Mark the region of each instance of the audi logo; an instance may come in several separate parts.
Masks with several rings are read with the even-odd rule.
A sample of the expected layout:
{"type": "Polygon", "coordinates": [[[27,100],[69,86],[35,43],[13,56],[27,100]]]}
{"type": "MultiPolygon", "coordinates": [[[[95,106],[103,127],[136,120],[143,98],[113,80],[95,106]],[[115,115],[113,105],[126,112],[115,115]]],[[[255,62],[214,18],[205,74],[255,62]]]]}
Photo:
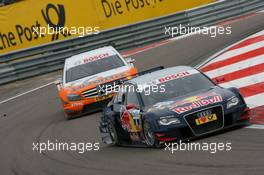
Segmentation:
{"type": "Polygon", "coordinates": [[[200,112],[197,114],[197,117],[201,118],[202,117],[207,116],[212,114],[212,111],[211,110],[208,110],[200,112]]]}

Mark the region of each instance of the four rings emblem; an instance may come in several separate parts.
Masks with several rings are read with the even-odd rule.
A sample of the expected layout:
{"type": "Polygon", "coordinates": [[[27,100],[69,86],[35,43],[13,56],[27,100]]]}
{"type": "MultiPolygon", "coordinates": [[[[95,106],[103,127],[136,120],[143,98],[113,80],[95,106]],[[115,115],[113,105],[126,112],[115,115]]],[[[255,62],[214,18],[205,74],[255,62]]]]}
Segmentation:
{"type": "Polygon", "coordinates": [[[208,110],[200,112],[197,114],[197,117],[201,118],[202,117],[208,116],[212,114],[212,111],[211,110],[208,110]]]}

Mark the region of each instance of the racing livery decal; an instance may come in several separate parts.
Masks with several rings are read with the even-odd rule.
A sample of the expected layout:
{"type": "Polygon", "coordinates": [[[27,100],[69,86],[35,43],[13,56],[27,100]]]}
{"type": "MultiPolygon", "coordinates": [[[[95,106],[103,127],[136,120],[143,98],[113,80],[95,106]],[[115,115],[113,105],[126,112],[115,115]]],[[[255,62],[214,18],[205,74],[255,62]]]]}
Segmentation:
{"type": "Polygon", "coordinates": [[[223,101],[222,96],[218,94],[212,93],[208,94],[205,94],[200,96],[196,96],[189,98],[182,100],[184,101],[177,102],[171,106],[170,105],[170,109],[178,114],[181,114],[192,110],[195,109],[212,104],[218,103],[223,101]]]}
{"type": "Polygon", "coordinates": [[[98,60],[111,56],[110,55],[109,53],[103,53],[98,55],[97,55],[85,58],[83,61],[84,64],[92,62],[98,60]]]}
{"type": "Polygon", "coordinates": [[[188,76],[199,73],[197,70],[193,69],[192,70],[188,70],[180,72],[173,74],[168,75],[164,77],[159,78],[145,84],[152,85],[156,85],[165,83],[169,81],[172,81],[173,80],[182,78],[188,76]]]}
{"type": "Polygon", "coordinates": [[[135,109],[135,111],[131,110],[125,110],[122,115],[120,119],[121,121],[122,128],[127,131],[131,133],[141,132],[140,131],[142,130],[140,118],[139,114],[138,114],[135,109]]]}
{"type": "Polygon", "coordinates": [[[161,110],[167,108],[172,104],[175,102],[173,101],[166,101],[164,102],[160,102],[154,105],[149,109],[148,108],[148,112],[154,111],[157,110],[161,110]]]}

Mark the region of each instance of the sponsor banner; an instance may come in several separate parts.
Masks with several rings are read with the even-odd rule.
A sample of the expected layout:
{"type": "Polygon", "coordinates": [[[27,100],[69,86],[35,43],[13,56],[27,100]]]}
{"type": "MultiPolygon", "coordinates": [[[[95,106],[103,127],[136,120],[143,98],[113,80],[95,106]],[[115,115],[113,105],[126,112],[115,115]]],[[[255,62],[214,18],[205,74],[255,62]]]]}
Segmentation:
{"type": "Polygon", "coordinates": [[[12,51],[41,45],[59,40],[75,37],[83,36],[91,34],[98,34],[100,31],[121,26],[140,22],[149,19],[171,14],[180,11],[184,10],[215,1],[213,0],[190,0],[186,1],[178,0],[100,0],[80,0],[76,1],[68,0],[40,0],[36,1],[32,0],[24,0],[6,6],[0,7],[0,54],[12,51]]]}

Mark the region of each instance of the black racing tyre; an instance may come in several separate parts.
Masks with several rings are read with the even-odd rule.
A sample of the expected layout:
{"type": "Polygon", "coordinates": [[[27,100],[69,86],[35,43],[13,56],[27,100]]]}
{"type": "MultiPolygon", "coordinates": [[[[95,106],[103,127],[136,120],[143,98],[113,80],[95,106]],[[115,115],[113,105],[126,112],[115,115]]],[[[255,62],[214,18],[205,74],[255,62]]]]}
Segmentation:
{"type": "Polygon", "coordinates": [[[71,115],[65,113],[65,117],[67,120],[71,120],[75,118],[73,117],[75,116],[71,115]]]}
{"type": "Polygon", "coordinates": [[[154,148],[159,148],[163,146],[163,144],[159,141],[156,139],[155,134],[152,129],[150,122],[146,120],[144,120],[143,125],[143,131],[145,139],[147,145],[154,148]]]}
{"type": "Polygon", "coordinates": [[[108,119],[108,121],[107,128],[110,135],[112,139],[113,143],[112,142],[111,146],[117,146],[121,144],[121,141],[119,133],[118,134],[116,126],[112,120],[108,119]]]}

